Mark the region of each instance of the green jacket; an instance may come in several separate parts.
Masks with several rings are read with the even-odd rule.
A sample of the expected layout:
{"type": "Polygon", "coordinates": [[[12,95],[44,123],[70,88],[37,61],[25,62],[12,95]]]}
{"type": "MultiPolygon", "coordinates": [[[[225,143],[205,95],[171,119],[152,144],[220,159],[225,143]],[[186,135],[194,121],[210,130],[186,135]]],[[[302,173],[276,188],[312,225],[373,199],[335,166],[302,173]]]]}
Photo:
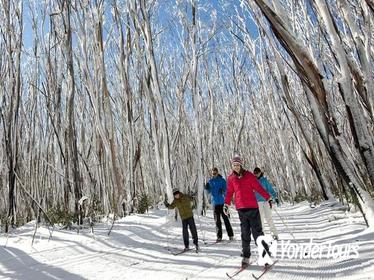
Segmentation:
{"type": "Polygon", "coordinates": [[[172,203],[167,207],[170,209],[174,209],[175,207],[178,209],[180,216],[182,220],[187,219],[191,217],[193,217],[192,207],[191,204],[192,198],[191,196],[180,193],[180,197],[177,199],[175,198],[172,203]]]}

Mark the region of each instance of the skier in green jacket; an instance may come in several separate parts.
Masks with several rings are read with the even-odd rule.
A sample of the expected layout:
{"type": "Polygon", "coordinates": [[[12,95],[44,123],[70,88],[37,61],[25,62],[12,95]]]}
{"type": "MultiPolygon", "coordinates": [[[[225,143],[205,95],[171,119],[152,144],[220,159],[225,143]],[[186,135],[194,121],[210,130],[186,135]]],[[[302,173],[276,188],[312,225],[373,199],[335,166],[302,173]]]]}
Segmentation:
{"type": "Polygon", "coordinates": [[[190,229],[194,244],[197,252],[199,250],[197,230],[193,216],[191,201],[194,199],[190,196],[182,193],[178,190],[176,188],[173,192],[174,200],[170,205],[167,201],[163,202],[168,209],[172,209],[177,208],[182,221],[183,233],[183,239],[185,247],[184,251],[185,250],[189,250],[189,238],[188,227],[190,229]]]}

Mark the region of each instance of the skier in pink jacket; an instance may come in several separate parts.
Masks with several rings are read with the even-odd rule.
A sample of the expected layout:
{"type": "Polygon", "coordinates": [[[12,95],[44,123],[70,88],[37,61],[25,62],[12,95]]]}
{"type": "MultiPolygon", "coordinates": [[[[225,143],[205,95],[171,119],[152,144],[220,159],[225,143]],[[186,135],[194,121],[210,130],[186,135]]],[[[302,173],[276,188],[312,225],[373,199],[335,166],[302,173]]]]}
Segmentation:
{"type": "MultiPolygon", "coordinates": [[[[234,156],[231,161],[233,171],[227,180],[227,191],[225,199],[225,204],[224,208],[226,213],[231,202],[232,196],[234,195],[235,206],[238,212],[241,225],[242,253],[242,267],[248,266],[251,253],[250,251],[251,232],[256,242],[259,236],[264,235],[262,228],[260,215],[257,200],[255,194],[255,190],[268,201],[271,197],[264,189],[258,181],[255,175],[242,167],[242,159],[238,156],[234,156]]],[[[270,254],[268,245],[263,242],[262,244],[267,252],[270,254]]]]}

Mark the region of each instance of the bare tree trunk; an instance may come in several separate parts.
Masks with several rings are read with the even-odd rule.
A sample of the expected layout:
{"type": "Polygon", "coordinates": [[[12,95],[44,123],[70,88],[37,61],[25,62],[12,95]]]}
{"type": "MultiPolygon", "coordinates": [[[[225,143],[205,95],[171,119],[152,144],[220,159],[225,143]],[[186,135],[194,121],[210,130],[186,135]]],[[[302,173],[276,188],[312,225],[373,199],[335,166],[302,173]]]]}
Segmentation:
{"type": "MultiPolygon", "coordinates": [[[[314,171],[320,185],[322,191],[323,197],[326,200],[333,198],[329,189],[328,184],[322,175],[322,172],[320,166],[317,162],[315,152],[313,148],[312,142],[313,142],[307,132],[308,128],[306,128],[298,111],[294,103],[290,94],[290,89],[286,73],[278,53],[274,52],[277,68],[281,76],[281,81],[282,89],[284,96],[284,100],[288,107],[288,108],[292,113],[299,127],[305,141],[307,145],[307,150],[301,147],[301,143],[299,141],[300,147],[307,161],[314,171]]],[[[272,67],[269,68],[272,69],[272,67]]]]}
{"type": "Polygon", "coordinates": [[[191,46],[192,50],[191,59],[191,87],[194,109],[194,130],[196,142],[196,152],[197,174],[197,212],[199,216],[202,212],[203,198],[203,188],[204,184],[203,177],[203,158],[202,149],[201,112],[201,97],[197,82],[198,78],[198,67],[197,44],[197,10],[196,1],[191,1],[192,30],[190,36],[191,46]]]}
{"type": "Polygon", "coordinates": [[[64,9],[63,10],[64,16],[63,20],[66,34],[65,43],[66,58],[67,68],[69,76],[68,83],[68,88],[69,92],[67,112],[68,122],[68,126],[66,130],[66,137],[67,141],[68,153],[70,155],[71,163],[72,164],[71,169],[74,185],[75,209],[75,215],[76,219],[82,220],[80,209],[78,201],[82,196],[82,187],[80,173],[77,144],[77,138],[75,122],[75,81],[73,60],[72,37],[72,33],[70,20],[71,16],[71,3],[68,1],[64,1],[63,5],[64,9]]]}
{"type": "Polygon", "coordinates": [[[126,114],[125,118],[127,121],[127,126],[128,130],[127,137],[129,143],[128,148],[128,176],[129,188],[124,190],[125,192],[124,197],[126,198],[126,202],[127,206],[130,202],[131,196],[131,189],[135,189],[135,176],[134,159],[135,153],[134,149],[135,143],[134,127],[133,112],[133,102],[132,91],[130,87],[129,80],[129,65],[130,55],[132,51],[131,46],[131,35],[129,27],[131,23],[127,22],[126,33],[126,41],[123,31],[123,27],[118,8],[115,2],[115,14],[116,24],[120,34],[119,41],[120,49],[119,58],[119,62],[121,83],[125,96],[125,103],[124,105],[126,114]]]}
{"type": "Polygon", "coordinates": [[[374,1],[372,0],[365,0],[367,5],[368,5],[371,10],[372,13],[374,13],[374,1]]]}
{"type": "MultiPolygon", "coordinates": [[[[269,22],[275,35],[293,60],[298,74],[303,84],[313,115],[317,130],[328,151],[337,170],[347,183],[353,182],[355,188],[359,189],[358,193],[365,193],[363,183],[356,175],[354,165],[347,159],[337,138],[338,132],[334,119],[330,114],[326,96],[327,92],[321,75],[314,63],[304,49],[288,31],[282,21],[269,7],[263,0],[253,0],[258,6],[269,22]]],[[[352,93],[343,92],[343,95],[347,94],[346,98],[353,104],[352,93]]],[[[344,64],[344,58],[340,57],[342,55],[340,49],[339,57],[344,64]]],[[[374,209],[366,207],[367,211],[374,212],[374,209]]],[[[358,205],[363,213],[363,205],[358,205]]],[[[366,206],[371,205],[369,202],[366,206]]],[[[357,116],[358,120],[361,117],[357,116]]],[[[366,220],[367,223],[371,222],[366,220]]]]}
{"type": "Polygon", "coordinates": [[[6,61],[8,65],[6,88],[5,92],[9,92],[9,104],[6,119],[2,116],[4,124],[4,132],[6,133],[5,144],[8,163],[8,208],[7,219],[5,228],[5,232],[9,231],[9,224],[12,228],[16,222],[16,172],[18,172],[19,165],[20,127],[19,114],[21,98],[21,59],[23,20],[23,7],[22,3],[14,3],[11,1],[3,1],[2,5],[5,16],[5,33],[6,57],[6,61]],[[15,32],[19,32],[17,36],[15,32]]]}
{"type": "MultiPolygon", "coordinates": [[[[136,4],[132,4],[130,8],[133,18],[135,21],[142,34],[144,39],[147,62],[149,69],[150,86],[152,96],[150,98],[153,100],[151,105],[153,108],[151,112],[154,114],[152,122],[156,122],[156,109],[158,106],[158,112],[160,115],[160,131],[162,139],[162,155],[163,167],[158,169],[163,173],[159,173],[161,178],[164,178],[165,182],[165,188],[169,201],[172,201],[173,197],[172,192],[171,169],[170,162],[170,142],[167,122],[165,112],[165,107],[161,92],[157,66],[154,53],[152,33],[151,28],[148,10],[145,0],[139,0],[136,4]],[[140,5],[138,12],[136,5],[140,5]],[[139,13],[139,12],[141,13],[141,19],[139,13]]],[[[154,138],[155,142],[156,157],[158,157],[161,146],[158,139],[157,131],[154,131],[156,134],[154,138]]],[[[161,158],[158,159],[160,162],[161,158]]],[[[155,128],[155,123],[153,125],[155,128]]]]}
{"type": "Polygon", "coordinates": [[[96,9],[98,17],[98,21],[96,26],[97,40],[98,49],[100,62],[99,63],[100,74],[101,88],[103,92],[103,105],[106,123],[108,124],[107,129],[107,137],[109,141],[110,153],[109,157],[110,165],[112,170],[111,174],[115,185],[113,189],[113,208],[116,213],[118,206],[120,198],[120,191],[122,190],[122,186],[119,169],[117,163],[116,155],[115,134],[115,130],[113,116],[110,103],[110,96],[107,84],[106,69],[105,65],[104,52],[104,48],[102,24],[103,24],[104,2],[99,2],[101,3],[97,3],[96,9]]]}
{"type": "MultiPolygon", "coordinates": [[[[362,109],[354,95],[350,69],[347,56],[337,30],[336,25],[332,17],[325,1],[326,0],[314,0],[315,6],[320,15],[323,19],[332,42],[332,47],[340,69],[340,76],[339,89],[345,102],[347,110],[352,120],[350,123],[355,142],[364,163],[365,163],[371,183],[372,189],[374,186],[374,153],[373,134],[369,130],[362,109]]],[[[368,61],[366,58],[361,41],[357,38],[354,38],[357,46],[358,51],[362,64],[368,86],[372,85],[372,75],[371,70],[368,70],[368,61]]],[[[373,88],[368,88],[368,101],[369,111],[373,112],[373,88]]],[[[349,16],[345,17],[349,20],[349,16]]],[[[351,27],[354,27],[353,22],[351,27]]],[[[344,4],[343,7],[347,8],[344,4]]]]}

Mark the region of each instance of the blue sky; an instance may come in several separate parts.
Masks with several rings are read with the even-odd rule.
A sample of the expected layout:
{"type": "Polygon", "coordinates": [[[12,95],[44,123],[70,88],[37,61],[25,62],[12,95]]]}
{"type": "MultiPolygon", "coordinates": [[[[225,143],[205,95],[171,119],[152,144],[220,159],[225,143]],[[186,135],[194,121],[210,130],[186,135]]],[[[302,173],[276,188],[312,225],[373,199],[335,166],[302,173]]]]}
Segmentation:
{"type": "MultiPolygon", "coordinates": [[[[217,17],[220,22],[228,21],[230,16],[234,15],[235,7],[239,7],[240,1],[205,0],[197,1],[200,7],[206,7],[205,9],[201,9],[198,16],[202,20],[209,24],[211,12],[214,8],[217,12],[217,17]]],[[[24,30],[23,37],[24,47],[28,48],[32,47],[33,41],[33,36],[31,14],[29,1],[24,1],[24,30]]],[[[170,12],[171,4],[176,5],[174,1],[164,0],[159,2],[159,7],[157,21],[164,27],[170,26],[170,22],[174,19],[170,12]]],[[[247,22],[247,28],[256,37],[258,36],[257,27],[248,15],[243,15],[247,22]]],[[[110,1],[106,1],[106,13],[107,25],[111,24],[111,11],[110,1]]],[[[44,29],[45,33],[49,31],[49,14],[45,20],[44,29]]],[[[37,6],[35,7],[44,9],[44,4],[40,1],[35,1],[37,6]]],[[[42,20],[40,13],[38,16],[39,28],[42,20]]],[[[172,35],[174,30],[170,30],[172,35]]],[[[37,13],[41,10],[37,9],[37,13]]]]}

